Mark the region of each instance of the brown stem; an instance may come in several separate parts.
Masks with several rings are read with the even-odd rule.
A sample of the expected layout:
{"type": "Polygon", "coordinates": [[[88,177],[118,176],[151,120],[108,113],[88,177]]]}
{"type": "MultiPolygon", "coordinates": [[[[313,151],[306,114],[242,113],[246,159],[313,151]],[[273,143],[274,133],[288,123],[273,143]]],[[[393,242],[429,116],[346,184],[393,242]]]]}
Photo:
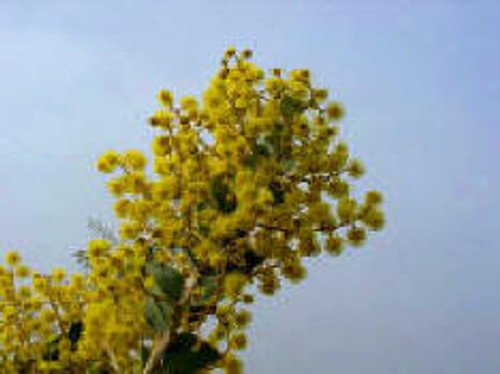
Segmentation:
{"type": "Polygon", "coordinates": [[[143,371],[143,374],[150,374],[156,366],[160,360],[163,354],[167,348],[171,340],[171,328],[170,330],[165,331],[161,337],[154,342],[152,351],[143,371]]]}
{"type": "Polygon", "coordinates": [[[151,374],[161,359],[161,358],[171,342],[174,338],[180,323],[183,308],[188,300],[190,292],[196,283],[195,277],[187,279],[183,296],[176,306],[172,320],[173,322],[171,327],[167,330],[158,338],[154,342],[152,351],[143,370],[143,374],[151,374]]]}

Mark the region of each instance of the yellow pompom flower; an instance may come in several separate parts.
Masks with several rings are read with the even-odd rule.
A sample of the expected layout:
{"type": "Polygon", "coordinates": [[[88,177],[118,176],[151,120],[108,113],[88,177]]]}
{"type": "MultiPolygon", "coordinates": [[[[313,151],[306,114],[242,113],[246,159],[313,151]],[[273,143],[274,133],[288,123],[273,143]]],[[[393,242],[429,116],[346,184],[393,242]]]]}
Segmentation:
{"type": "Polygon", "coordinates": [[[163,106],[170,109],[173,105],[173,95],[171,91],[164,89],[160,91],[157,96],[158,100],[162,106],[163,106]]]}
{"type": "Polygon", "coordinates": [[[30,287],[28,286],[20,286],[18,289],[18,290],[17,294],[20,299],[25,300],[29,299],[32,295],[32,291],[30,287]]]}
{"type": "Polygon", "coordinates": [[[382,194],[378,191],[372,190],[373,191],[368,191],[365,195],[365,200],[366,204],[371,205],[377,205],[382,203],[383,199],[383,198],[382,194]]]}
{"type": "Polygon", "coordinates": [[[120,199],[115,202],[114,206],[114,210],[115,214],[118,218],[125,218],[129,215],[132,208],[132,204],[130,200],[126,199],[120,199]]]}
{"type": "Polygon", "coordinates": [[[127,170],[134,171],[142,171],[146,165],[147,160],[146,159],[146,158],[142,152],[138,150],[129,150],[124,153],[123,158],[123,163],[127,170]]]}
{"type": "Polygon", "coordinates": [[[54,322],[57,318],[56,313],[51,309],[46,308],[41,311],[40,316],[41,321],[46,324],[50,324],[54,322]]]}
{"type": "Polygon", "coordinates": [[[328,184],[327,189],[328,193],[333,197],[338,199],[345,196],[349,194],[350,187],[349,185],[346,181],[342,180],[339,178],[332,178],[328,184]]]}
{"type": "Polygon", "coordinates": [[[164,156],[170,153],[172,149],[172,140],[170,136],[164,135],[158,135],[160,136],[156,136],[153,142],[153,153],[157,156],[164,156]]]}
{"type": "Polygon", "coordinates": [[[241,52],[241,56],[246,59],[250,59],[253,55],[253,51],[250,49],[245,49],[241,52]]]}
{"type": "Polygon", "coordinates": [[[242,350],[246,348],[247,344],[247,338],[245,334],[243,333],[237,333],[232,336],[231,335],[230,343],[230,347],[236,350],[242,350]]]}
{"type": "Polygon", "coordinates": [[[247,326],[251,321],[251,316],[252,318],[250,311],[246,310],[242,310],[235,314],[234,319],[235,325],[239,328],[243,328],[247,326]]]}
{"type": "Polygon", "coordinates": [[[355,199],[344,197],[338,202],[337,209],[337,213],[341,223],[352,223],[356,216],[356,208],[357,204],[355,199]]]}
{"type": "Polygon", "coordinates": [[[124,222],[120,227],[120,237],[124,240],[131,240],[137,238],[142,229],[142,225],[138,222],[134,221],[130,222],[124,222]]]}
{"type": "Polygon", "coordinates": [[[158,127],[167,130],[171,129],[172,122],[173,118],[173,114],[168,110],[159,110],[155,112],[155,113],[149,120],[149,124],[154,127],[158,127]]]}
{"type": "Polygon", "coordinates": [[[16,251],[8,251],[5,256],[5,261],[7,265],[13,267],[17,265],[21,262],[21,258],[18,252],[16,251]]]}
{"type": "Polygon", "coordinates": [[[227,58],[229,58],[235,55],[237,51],[235,47],[231,46],[226,49],[225,56],[227,58]]]}
{"type": "Polygon", "coordinates": [[[82,289],[85,287],[86,281],[85,277],[81,274],[72,274],[71,277],[70,283],[73,288],[78,289],[82,289]]]}
{"type": "Polygon", "coordinates": [[[345,115],[345,110],[343,104],[337,101],[336,101],[329,103],[326,109],[328,118],[334,121],[338,121],[344,117],[345,115]]]}
{"type": "Polygon", "coordinates": [[[347,238],[352,246],[357,247],[361,246],[365,241],[366,239],[366,230],[360,227],[351,227],[347,232],[347,238]]]}
{"type": "Polygon", "coordinates": [[[310,78],[310,74],[309,70],[305,69],[298,69],[290,71],[290,75],[291,79],[294,80],[306,83],[309,83],[310,78]]]}
{"type": "Polygon", "coordinates": [[[243,294],[243,302],[246,304],[252,304],[254,301],[254,296],[249,294],[245,294],[244,296],[243,294]]]}
{"type": "Polygon", "coordinates": [[[327,99],[328,95],[328,91],[325,89],[313,89],[311,93],[313,98],[314,99],[318,102],[322,102],[327,99]]]}
{"type": "Polygon", "coordinates": [[[30,268],[25,265],[21,265],[15,268],[15,275],[19,278],[26,278],[30,276],[30,268]]]}
{"type": "Polygon", "coordinates": [[[4,306],[2,311],[4,319],[7,320],[8,320],[14,317],[14,318],[17,316],[18,310],[14,305],[10,305],[8,304],[4,306]]]}
{"type": "Polygon", "coordinates": [[[196,109],[198,106],[197,99],[192,96],[188,96],[181,98],[180,104],[181,108],[182,109],[187,110],[192,109],[196,109]]]}
{"type": "Polygon", "coordinates": [[[362,222],[365,223],[366,226],[372,230],[376,231],[380,230],[384,227],[385,223],[385,218],[384,213],[380,210],[376,208],[371,208],[373,209],[369,209],[367,213],[361,218],[362,222]]]}
{"type": "Polygon", "coordinates": [[[59,283],[63,282],[66,276],[66,272],[64,269],[60,268],[56,268],[52,271],[52,275],[51,276],[53,281],[57,283],[59,283]]]}
{"type": "Polygon", "coordinates": [[[342,252],[344,248],[344,241],[339,235],[335,234],[333,235],[329,235],[326,240],[326,244],[325,248],[327,252],[328,253],[332,255],[339,256],[342,252]]]}
{"type": "Polygon", "coordinates": [[[109,180],[107,184],[108,190],[113,195],[118,197],[124,194],[127,190],[126,179],[119,177],[121,178],[117,178],[109,180]]]}
{"type": "Polygon", "coordinates": [[[106,173],[110,173],[114,172],[119,165],[120,163],[120,155],[116,152],[112,150],[111,150],[102,155],[97,161],[97,169],[101,172],[106,173]]]}
{"type": "Polygon", "coordinates": [[[239,359],[232,354],[229,353],[225,355],[224,362],[224,370],[225,374],[242,374],[243,372],[243,365],[240,359],[239,359]]]}
{"type": "Polygon", "coordinates": [[[234,299],[238,297],[241,293],[246,284],[247,280],[246,276],[244,274],[235,272],[229,274],[225,277],[224,284],[224,290],[228,296],[234,299]]]}
{"type": "Polygon", "coordinates": [[[357,179],[364,175],[365,171],[365,168],[361,161],[357,160],[352,160],[347,166],[346,170],[349,175],[353,178],[357,179]]]}
{"type": "Polygon", "coordinates": [[[49,289],[50,285],[50,283],[46,276],[42,276],[42,275],[35,273],[37,274],[33,274],[32,280],[33,284],[33,289],[39,293],[45,294],[48,289],[49,289]]]}

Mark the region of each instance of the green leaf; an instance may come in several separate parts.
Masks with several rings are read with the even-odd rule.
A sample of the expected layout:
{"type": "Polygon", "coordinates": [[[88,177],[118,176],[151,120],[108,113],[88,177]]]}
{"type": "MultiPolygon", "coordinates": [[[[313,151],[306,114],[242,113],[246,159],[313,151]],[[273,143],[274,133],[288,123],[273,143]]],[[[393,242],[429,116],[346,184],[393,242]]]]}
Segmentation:
{"type": "Polygon", "coordinates": [[[176,269],[168,265],[164,265],[157,263],[148,264],[147,273],[154,276],[155,283],[151,292],[160,297],[166,297],[173,303],[177,302],[181,298],[184,288],[184,284],[185,280],[181,273],[176,269]]]}
{"type": "Polygon", "coordinates": [[[203,277],[200,282],[202,287],[202,301],[208,301],[211,297],[216,291],[218,287],[218,282],[216,277],[212,277],[206,276],[208,277],[203,277]]]}
{"type": "Polygon", "coordinates": [[[257,144],[255,150],[255,154],[258,156],[268,157],[271,155],[272,151],[272,147],[268,142],[264,141],[257,144]]]}
{"type": "Polygon", "coordinates": [[[218,209],[224,213],[231,213],[236,209],[237,205],[236,197],[234,193],[224,179],[227,178],[223,175],[220,175],[213,178],[211,182],[211,192],[217,204],[218,209]]]}
{"type": "Polygon", "coordinates": [[[221,357],[220,353],[209,344],[203,341],[199,341],[195,335],[190,333],[182,333],[173,341],[165,352],[162,361],[162,366],[165,371],[163,373],[174,374],[194,374],[198,371],[207,367],[215,363],[221,357]]]}
{"type": "Polygon", "coordinates": [[[61,341],[62,335],[60,334],[55,334],[45,343],[43,355],[42,356],[43,360],[48,361],[55,361],[59,360],[59,342],[61,341]]]}
{"type": "Polygon", "coordinates": [[[274,155],[280,160],[286,158],[290,158],[292,146],[292,136],[290,126],[284,123],[276,122],[271,132],[271,133],[265,136],[265,142],[269,144],[272,150],[273,155],[274,155]]]}
{"type": "Polygon", "coordinates": [[[263,157],[266,158],[272,155],[272,145],[265,140],[261,140],[254,146],[253,153],[246,156],[244,160],[244,165],[255,171],[257,167],[259,159],[263,157]]]}
{"type": "Polygon", "coordinates": [[[270,183],[269,187],[273,195],[274,199],[274,204],[277,205],[284,203],[285,199],[285,191],[282,186],[279,182],[274,181],[270,183]]]}
{"type": "Polygon", "coordinates": [[[141,360],[144,365],[148,360],[151,352],[151,349],[143,344],[142,343],[141,350],[141,360]]]}
{"type": "Polygon", "coordinates": [[[170,309],[166,303],[159,303],[155,301],[152,297],[147,297],[145,304],[145,309],[144,311],[146,320],[148,324],[155,332],[160,333],[167,330],[169,326],[169,319],[170,309]]]}
{"type": "Polygon", "coordinates": [[[226,269],[227,272],[240,272],[248,275],[252,273],[253,270],[264,262],[265,258],[256,254],[253,250],[247,249],[244,253],[244,260],[245,258],[244,264],[236,264],[233,262],[229,262],[226,269]]]}
{"type": "Polygon", "coordinates": [[[289,158],[286,158],[281,161],[281,165],[283,169],[283,171],[288,172],[292,170],[294,168],[295,164],[293,160],[289,158]]]}
{"type": "Polygon", "coordinates": [[[304,103],[300,100],[294,98],[290,96],[286,96],[281,100],[280,105],[280,109],[283,115],[290,116],[295,114],[300,113],[304,110],[304,103]]]}
{"type": "Polygon", "coordinates": [[[94,364],[90,364],[89,368],[87,369],[89,374],[110,374],[112,373],[112,369],[107,366],[106,364],[100,363],[92,363],[94,364]]]}
{"type": "Polygon", "coordinates": [[[255,171],[257,167],[257,155],[253,154],[250,154],[246,156],[244,160],[244,165],[249,168],[255,171]]]}
{"type": "Polygon", "coordinates": [[[81,338],[84,327],[83,323],[80,321],[76,321],[78,322],[72,322],[69,329],[68,333],[68,337],[71,343],[71,348],[72,350],[76,350],[79,339],[81,338]]]}

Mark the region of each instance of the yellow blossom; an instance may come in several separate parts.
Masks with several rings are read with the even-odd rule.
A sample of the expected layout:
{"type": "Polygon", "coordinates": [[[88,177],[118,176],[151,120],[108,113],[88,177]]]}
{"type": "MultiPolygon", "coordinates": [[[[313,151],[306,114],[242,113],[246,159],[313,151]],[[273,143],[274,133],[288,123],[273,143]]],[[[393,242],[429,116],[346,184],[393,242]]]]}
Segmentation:
{"type": "Polygon", "coordinates": [[[123,158],[123,163],[126,168],[131,171],[142,171],[144,168],[147,162],[145,157],[141,151],[135,150],[129,150],[124,153],[123,158]]]}
{"type": "Polygon", "coordinates": [[[235,298],[239,296],[243,289],[245,285],[247,280],[245,275],[240,273],[231,273],[226,276],[224,284],[226,294],[231,298],[235,298]]]}
{"type": "Polygon", "coordinates": [[[23,265],[19,265],[21,266],[16,267],[15,271],[15,275],[20,278],[26,278],[30,276],[30,270],[27,266],[23,265]]]}
{"type": "Polygon", "coordinates": [[[161,90],[158,94],[158,100],[162,106],[166,107],[167,108],[172,108],[173,102],[173,95],[171,91],[167,90],[163,89],[165,90],[161,90]]]}
{"type": "Polygon", "coordinates": [[[21,259],[20,255],[15,251],[7,251],[7,252],[5,256],[5,261],[7,265],[11,266],[15,266],[20,263],[21,259]]]}
{"type": "MultiPolygon", "coordinates": [[[[367,230],[380,230],[385,224],[380,191],[368,191],[360,202],[354,195],[353,183],[366,172],[364,165],[350,154],[347,144],[338,138],[345,109],[339,101],[326,102],[328,90],[316,87],[311,72],[306,69],[296,69],[287,74],[277,68],[267,73],[251,61],[252,51],[230,48],[224,54],[220,68],[199,101],[193,96],[184,96],[175,107],[173,95],[168,89],[158,92],[159,108],[148,121],[158,132],[152,140],[152,159],[138,150],[129,150],[122,154],[110,150],[97,159],[97,169],[104,173],[117,173],[107,180],[108,191],[115,199],[113,210],[120,224],[118,238],[90,240],[82,256],[88,266],[85,272],[67,275],[64,269],[55,267],[50,275],[40,274],[23,265],[17,251],[5,252],[6,266],[0,266],[0,312],[2,320],[0,335],[0,371],[10,373],[33,370],[37,372],[108,371],[115,373],[144,372],[144,346],[156,348],[166,329],[171,330],[171,344],[192,345],[193,352],[214,350],[214,359],[198,371],[207,374],[216,366],[229,374],[243,373],[242,361],[233,354],[247,346],[247,328],[252,318],[249,311],[241,308],[255,301],[254,294],[244,293],[247,286],[255,293],[273,296],[285,280],[295,285],[307,276],[306,258],[324,252],[340,256],[345,245],[360,246],[367,240],[367,230]],[[55,348],[58,356],[44,361],[55,348]],[[146,170],[147,161],[153,162],[152,170],[146,170]],[[208,338],[204,333],[213,322],[208,338]],[[23,280],[32,274],[32,281],[23,280]]],[[[167,370],[160,359],[155,370],[167,370]]],[[[170,365],[168,370],[183,371],[170,365]]]]}
{"type": "Polygon", "coordinates": [[[100,172],[107,173],[111,173],[116,170],[120,163],[120,156],[117,152],[113,151],[108,151],[108,152],[104,154],[98,159],[97,164],[97,168],[100,172]]]}

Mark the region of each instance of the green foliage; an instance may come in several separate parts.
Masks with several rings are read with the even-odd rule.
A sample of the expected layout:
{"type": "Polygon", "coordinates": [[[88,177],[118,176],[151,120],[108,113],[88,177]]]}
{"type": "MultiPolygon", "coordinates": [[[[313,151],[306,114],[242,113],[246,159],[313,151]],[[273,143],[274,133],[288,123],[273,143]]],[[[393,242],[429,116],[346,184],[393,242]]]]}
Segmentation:
{"type": "Polygon", "coordinates": [[[154,279],[154,285],[151,291],[152,293],[160,298],[163,298],[173,304],[181,298],[183,292],[185,280],[181,273],[176,269],[174,267],[157,263],[152,263],[147,265],[147,273],[153,275],[154,279]]]}
{"type": "Polygon", "coordinates": [[[145,317],[148,324],[155,332],[160,333],[165,331],[169,328],[170,322],[171,313],[171,309],[168,303],[159,301],[155,301],[153,297],[147,297],[145,304],[145,317]]]}
{"type": "Polygon", "coordinates": [[[176,337],[164,354],[161,363],[162,373],[169,374],[193,374],[200,370],[208,367],[213,364],[221,357],[219,352],[206,342],[199,340],[194,334],[188,333],[182,333],[176,337]]]}
{"type": "Polygon", "coordinates": [[[227,269],[227,273],[233,272],[237,272],[245,274],[250,275],[255,268],[260,265],[264,262],[265,258],[256,254],[253,250],[249,249],[244,252],[244,260],[243,264],[233,262],[229,262],[227,269]]]}
{"type": "Polygon", "coordinates": [[[300,100],[287,95],[281,100],[280,105],[280,109],[283,115],[287,116],[291,116],[295,114],[299,114],[303,112],[307,107],[304,103],[304,102],[300,100]]]}
{"type": "Polygon", "coordinates": [[[201,278],[200,284],[202,288],[202,296],[201,300],[202,302],[206,302],[213,297],[213,296],[216,292],[218,288],[218,284],[217,277],[210,276],[206,276],[201,278]]]}
{"type": "Polygon", "coordinates": [[[280,183],[276,181],[273,181],[270,185],[269,187],[273,195],[274,201],[274,205],[278,205],[284,203],[285,199],[285,191],[280,183]]]}
{"type": "Polygon", "coordinates": [[[219,211],[227,214],[233,212],[237,206],[237,202],[236,197],[234,193],[230,188],[226,180],[226,175],[218,175],[212,179],[211,186],[211,192],[214,199],[217,205],[219,211]]]}

